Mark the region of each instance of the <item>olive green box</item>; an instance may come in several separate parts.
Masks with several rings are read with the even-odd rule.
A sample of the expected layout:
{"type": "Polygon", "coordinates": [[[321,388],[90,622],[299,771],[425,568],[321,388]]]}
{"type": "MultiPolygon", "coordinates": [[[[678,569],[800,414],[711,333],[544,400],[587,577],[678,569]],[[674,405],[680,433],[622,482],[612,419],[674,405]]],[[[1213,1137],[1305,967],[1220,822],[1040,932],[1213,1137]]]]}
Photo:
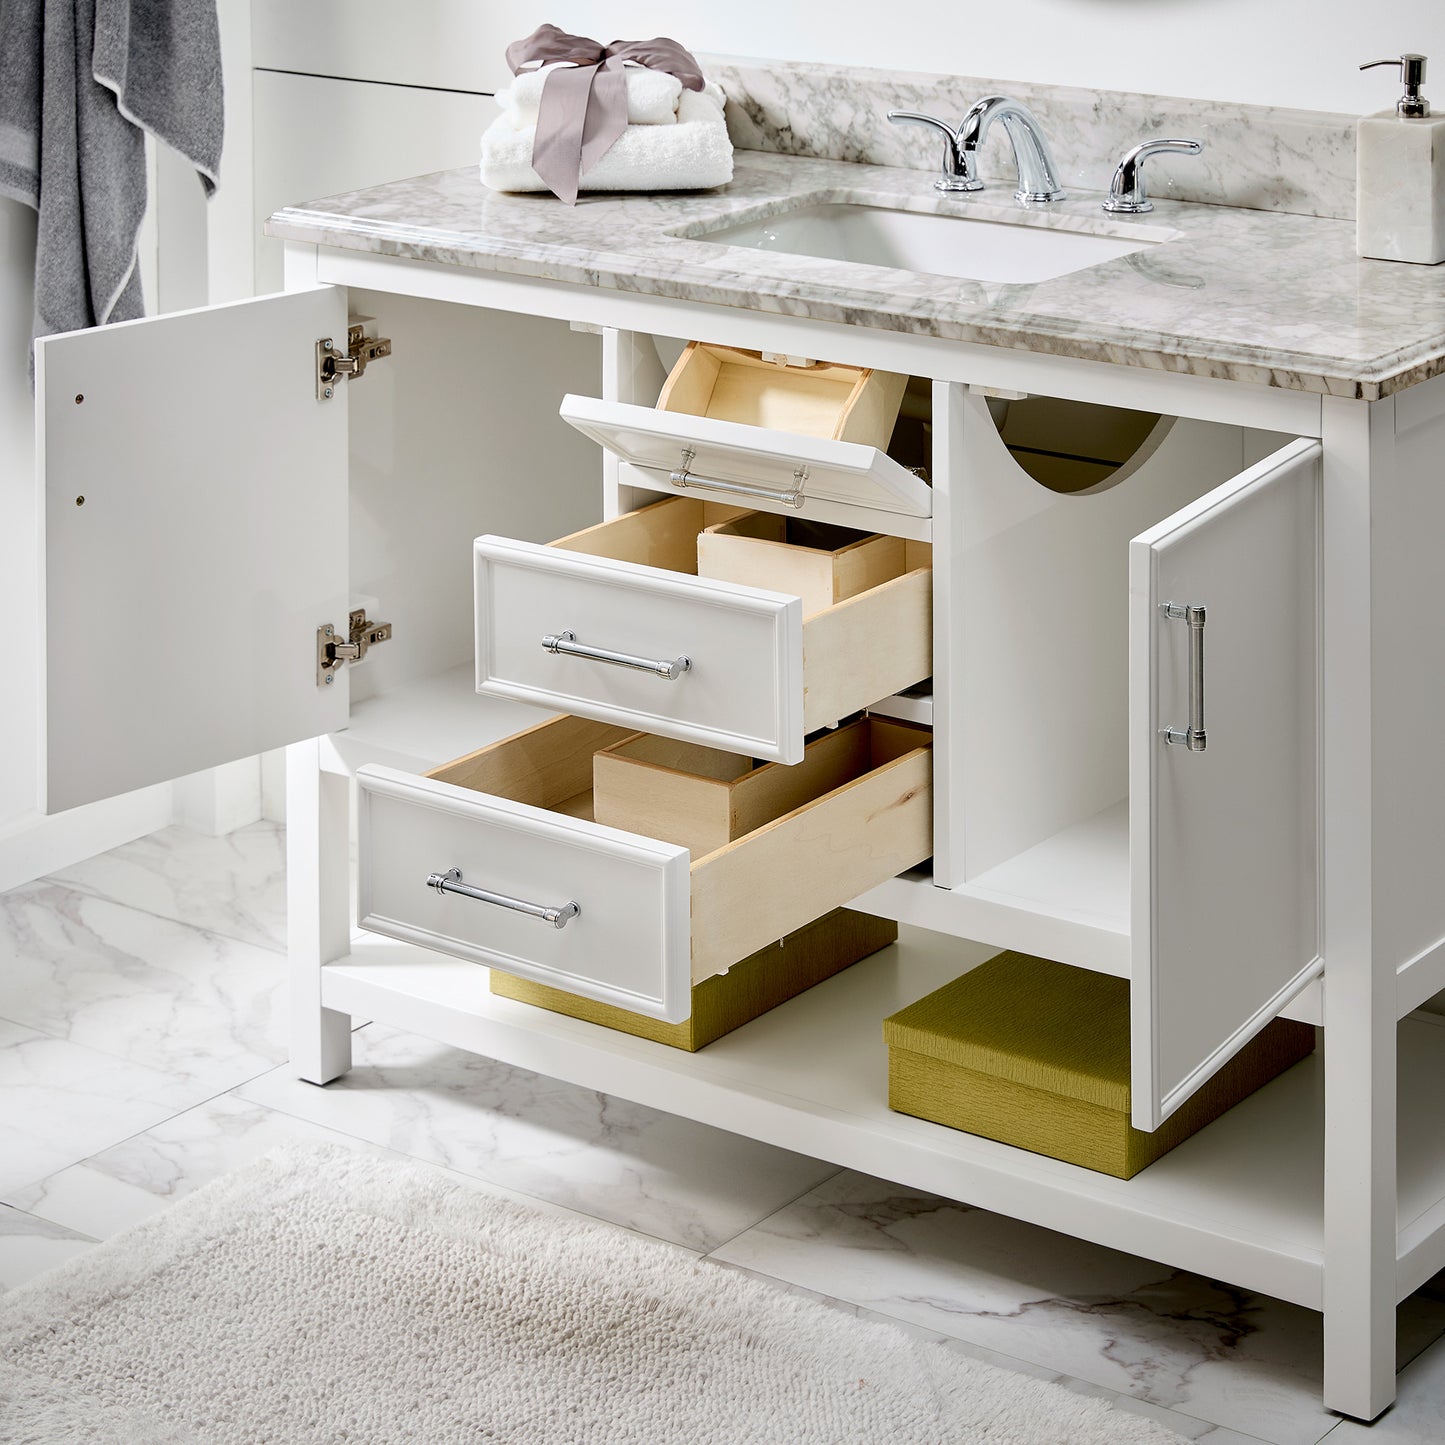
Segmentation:
{"type": "Polygon", "coordinates": [[[1129,984],[1126,980],[1007,951],[885,1020],[882,1031],[889,1048],[889,1104],[896,1110],[1127,1180],[1313,1050],[1316,1033],[1311,1025],[1275,1019],[1153,1133],[1134,1129],[1130,1122],[1129,984]]]}
{"type": "Polygon", "coordinates": [[[692,986],[692,1015],[681,1023],[671,1024],[494,970],[491,974],[491,992],[691,1052],[697,1050],[896,940],[897,923],[847,909],[836,909],[739,962],[728,971],[692,986]]]}

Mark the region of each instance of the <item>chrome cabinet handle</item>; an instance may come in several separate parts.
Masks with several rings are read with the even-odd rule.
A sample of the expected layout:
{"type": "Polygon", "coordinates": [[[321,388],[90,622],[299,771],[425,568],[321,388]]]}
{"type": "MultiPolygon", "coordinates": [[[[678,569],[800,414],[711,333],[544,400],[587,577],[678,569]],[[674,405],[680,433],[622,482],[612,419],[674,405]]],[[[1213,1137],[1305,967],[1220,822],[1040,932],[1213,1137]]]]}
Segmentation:
{"type": "Polygon", "coordinates": [[[684,655],[672,660],[655,660],[578,643],[574,632],[567,630],[557,634],[545,635],[541,641],[542,648],[551,654],[575,656],[650,673],[672,682],[691,668],[691,659],[684,655]]]}
{"type": "Polygon", "coordinates": [[[806,468],[800,467],[794,471],[794,486],[790,489],[777,489],[700,476],[689,470],[696,453],[691,449],[685,449],[682,454],[680,468],[669,473],[669,481],[680,489],[699,488],[776,501],[798,510],[806,503],[803,488],[807,478],[806,468]]]}
{"type": "Polygon", "coordinates": [[[1166,744],[1184,746],[1195,752],[1206,751],[1204,648],[1206,607],[1167,602],[1160,604],[1161,614],[1171,620],[1184,620],[1189,628],[1189,671],[1188,694],[1189,723],[1187,728],[1166,727],[1160,731],[1166,744]]]}
{"type": "Polygon", "coordinates": [[[463,882],[460,870],[453,868],[444,873],[431,873],[427,879],[427,885],[439,894],[453,893],[477,901],[496,905],[534,917],[560,929],[581,913],[577,902],[570,901],[559,907],[547,907],[475,887],[463,882]]]}

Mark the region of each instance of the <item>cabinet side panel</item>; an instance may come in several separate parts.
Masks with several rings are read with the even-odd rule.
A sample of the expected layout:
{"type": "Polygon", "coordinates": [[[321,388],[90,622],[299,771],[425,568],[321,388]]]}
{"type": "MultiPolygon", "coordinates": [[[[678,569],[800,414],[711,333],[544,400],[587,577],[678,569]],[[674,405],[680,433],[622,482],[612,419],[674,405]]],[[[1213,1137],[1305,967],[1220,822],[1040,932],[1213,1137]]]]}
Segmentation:
{"type": "MultiPolygon", "coordinates": [[[[1396,399],[1395,465],[1385,484],[1371,488],[1373,620],[1374,862],[1376,962],[1398,968],[1437,946],[1445,937],[1445,891],[1440,886],[1445,863],[1445,755],[1433,738],[1445,710],[1445,651],[1437,609],[1445,525],[1445,385],[1445,378],[1413,388],[1396,399]]],[[[1445,998],[1435,1009],[1445,1011],[1445,998]]]]}

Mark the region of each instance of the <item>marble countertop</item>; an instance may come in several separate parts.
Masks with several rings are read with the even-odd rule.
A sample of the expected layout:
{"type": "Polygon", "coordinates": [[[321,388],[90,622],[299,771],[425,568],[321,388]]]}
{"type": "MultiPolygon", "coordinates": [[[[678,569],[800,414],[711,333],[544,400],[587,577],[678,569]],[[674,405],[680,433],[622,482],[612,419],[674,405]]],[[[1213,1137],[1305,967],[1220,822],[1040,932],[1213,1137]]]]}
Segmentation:
{"type": "Polygon", "coordinates": [[[572,209],[547,196],[506,196],[486,190],[471,167],[390,183],[280,210],[266,225],[272,236],[333,247],[1042,353],[1373,400],[1445,371],[1445,268],[1358,259],[1352,221],[1162,200],[1151,214],[1135,218],[1105,215],[1097,193],[1078,191],[1045,210],[1020,207],[1003,186],[961,199],[935,194],[928,172],[740,150],[731,186],[690,195],[585,197],[572,209]],[[718,244],[698,237],[709,228],[764,218],[795,206],[831,201],[969,214],[1122,236],[1139,229],[1162,244],[1052,280],[1026,284],[989,284],[718,244]]]}

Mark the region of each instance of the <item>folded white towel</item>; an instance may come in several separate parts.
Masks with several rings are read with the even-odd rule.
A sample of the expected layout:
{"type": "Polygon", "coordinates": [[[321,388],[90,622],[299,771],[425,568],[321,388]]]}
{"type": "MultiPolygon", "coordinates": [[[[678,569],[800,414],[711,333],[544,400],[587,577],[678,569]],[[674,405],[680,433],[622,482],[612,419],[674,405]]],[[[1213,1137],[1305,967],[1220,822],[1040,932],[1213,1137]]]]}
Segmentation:
{"type": "MultiPolygon", "coordinates": [[[[629,125],[607,153],[579,179],[581,192],[622,192],[706,189],[725,184],[733,177],[733,150],[723,115],[721,93],[682,91],[675,125],[629,125]]],[[[482,135],[480,176],[486,186],[499,191],[532,192],[549,190],[530,164],[536,126],[516,130],[505,114],[497,117],[482,135]]]]}
{"type": "MultiPolygon", "coordinates": [[[[672,124],[676,122],[678,102],[683,89],[681,81],[667,72],[633,65],[626,65],[628,124],[672,124]]],[[[495,99],[515,128],[522,129],[536,124],[543,89],[548,75],[558,66],[551,65],[517,75],[509,88],[498,93],[495,99]]]]}

